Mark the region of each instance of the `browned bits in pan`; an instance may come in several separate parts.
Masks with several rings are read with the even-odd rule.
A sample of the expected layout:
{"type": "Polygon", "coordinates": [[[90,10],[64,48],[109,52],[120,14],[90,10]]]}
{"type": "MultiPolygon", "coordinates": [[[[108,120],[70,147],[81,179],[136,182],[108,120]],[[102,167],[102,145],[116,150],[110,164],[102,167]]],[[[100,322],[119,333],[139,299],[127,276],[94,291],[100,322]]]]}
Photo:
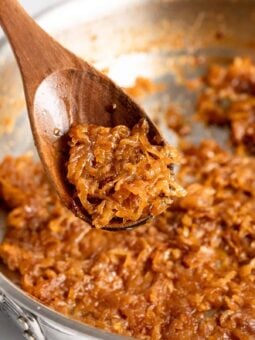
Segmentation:
{"type": "Polygon", "coordinates": [[[228,125],[231,130],[231,136],[233,144],[244,151],[255,155],[255,67],[251,60],[247,59],[236,58],[229,67],[225,67],[217,65],[212,65],[205,80],[206,87],[201,96],[198,105],[198,113],[200,117],[209,124],[228,125]]]}
{"type": "Polygon", "coordinates": [[[254,260],[255,252],[255,159],[247,156],[233,156],[223,151],[213,141],[207,141],[196,147],[188,147],[183,151],[185,161],[179,172],[179,178],[187,190],[187,196],[181,199],[170,209],[151,223],[130,232],[111,233],[91,228],[73,215],[61,205],[46,180],[41,167],[25,157],[16,159],[6,158],[0,165],[1,196],[10,209],[7,217],[8,230],[0,249],[0,256],[10,269],[19,273],[21,288],[51,308],[91,325],[121,334],[129,335],[141,339],[193,339],[197,337],[214,339],[225,338],[253,338],[255,334],[254,324],[255,314],[254,260]]]}

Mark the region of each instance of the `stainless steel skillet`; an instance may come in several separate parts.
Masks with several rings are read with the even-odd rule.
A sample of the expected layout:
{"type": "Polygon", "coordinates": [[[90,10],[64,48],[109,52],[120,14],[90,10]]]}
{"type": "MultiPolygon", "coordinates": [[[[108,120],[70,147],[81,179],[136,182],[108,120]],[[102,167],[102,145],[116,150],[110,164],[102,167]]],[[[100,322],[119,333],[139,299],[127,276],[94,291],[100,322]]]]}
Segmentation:
{"type": "MultiPolygon", "coordinates": [[[[163,113],[169,103],[178,104],[188,116],[192,111],[197,93],[186,88],[182,81],[183,76],[190,78],[202,73],[210,61],[229,62],[234,55],[253,57],[255,42],[255,2],[250,0],[109,0],[75,0],[66,2],[42,15],[39,20],[43,27],[74,52],[95,63],[97,67],[104,69],[108,68],[108,74],[122,86],[130,86],[137,76],[148,77],[155,82],[166,83],[164,90],[139,99],[148,112],[158,120],[164,134],[172,143],[176,142],[176,136],[164,127],[163,113]]],[[[6,310],[19,325],[28,339],[109,339],[120,338],[69,319],[43,306],[22,292],[9,278],[16,280],[1,264],[0,271],[0,308],[6,310]]],[[[25,106],[19,74],[9,48],[4,40],[0,43],[0,159],[7,154],[18,155],[30,150],[34,151],[29,125],[24,110],[25,106]]],[[[207,129],[196,123],[193,127],[192,139],[196,141],[206,136],[215,138],[224,145],[226,134],[216,129],[207,129]]],[[[5,231],[4,217],[0,225],[0,243],[5,231]]]]}

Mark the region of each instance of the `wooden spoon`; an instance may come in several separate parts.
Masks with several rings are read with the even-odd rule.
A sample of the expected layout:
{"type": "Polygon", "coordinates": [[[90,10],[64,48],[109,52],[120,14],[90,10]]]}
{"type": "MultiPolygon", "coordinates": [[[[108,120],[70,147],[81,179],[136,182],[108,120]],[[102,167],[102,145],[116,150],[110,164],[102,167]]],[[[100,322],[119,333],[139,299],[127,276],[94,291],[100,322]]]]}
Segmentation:
{"type": "MultiPolygon", "coordinates": [[[[75,123],[93,124],[110,127],[122,124],[132,128],[142,117],[146,117],[150,125],[150,139],[159,144],[164,143],[158,131],[142,109],[108,78],[86,62],[82,60],[63,47],[38,26],[35,22],[24,10],[16,0],[0,0],[0,22],[10,42],[21,72],[31,126],[36,146],[45,169],[63,203],[77,216],[91,224],[91,218],[82,207],[79,201],[73,198],[73,189],[67,181],[65,165],[68,158],[68,146],[65,138],[71,125],[75,123]]],[[[123,225],[115,223],[103,228],[109,230],[117,230],[131,228],[145,222],[149,216],[141,220],[123,225]]]]}

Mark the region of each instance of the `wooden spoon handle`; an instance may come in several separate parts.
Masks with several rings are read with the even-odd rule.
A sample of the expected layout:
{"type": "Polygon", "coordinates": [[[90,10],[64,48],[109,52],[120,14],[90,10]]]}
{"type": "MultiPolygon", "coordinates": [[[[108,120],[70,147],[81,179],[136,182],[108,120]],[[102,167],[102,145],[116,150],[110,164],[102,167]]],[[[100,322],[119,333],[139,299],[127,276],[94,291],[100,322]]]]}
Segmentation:
{"type": "Polygon", "coordinates": [[[24,85],[28,102],[28,104],[32,104],[33,99],[36,89],[43,79],[53,72],[58,69],[70,67],[74,66],[73,55],[55,41],[44,31],[38,26],[34,20],[30,17],[16,0],[0,0],[0,23],[6,34],[12,47],[21,71],[24,85]]]}

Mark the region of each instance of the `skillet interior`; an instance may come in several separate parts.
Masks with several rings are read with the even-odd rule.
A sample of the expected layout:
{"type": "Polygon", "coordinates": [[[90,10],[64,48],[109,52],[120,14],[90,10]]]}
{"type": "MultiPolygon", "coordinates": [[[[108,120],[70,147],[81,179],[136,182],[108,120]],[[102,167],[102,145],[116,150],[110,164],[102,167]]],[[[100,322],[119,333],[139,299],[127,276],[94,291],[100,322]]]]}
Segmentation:
{"type": "MultiPolygon", "coordinates": [[[[109,9],[107,15],[102,15],[102,9],[96,4],[102,4],[103,0],[92,1],[94,5],[90,8],[90,1],[77,0],[70,2],[69,10],[62,7],[44,15],[41,19],[43,26],[67,47],[87,60],[94,63],[100,69],[108,69],[109,76],[122,86],[128,86],[132,84],[138,75],[150,78],[154,82],[167,84],[162,91],[139,99],[142,105],[152,116],[157,118],[165,136],[171,143],[176,143],[176,136],[165,129],[163,113],[170,103],[181,106],[188,116],[194,109],[194,103],[197,93],[188,91],[179,81],[183,74],[188,78],[202,73],[211,61],[227,63],[236,55],[253,57],[255,42],[255,4],[251,1],[232,1],[212,0],[188,1],[182,0],[178,1],[132,1],[124,0],[120,6],[116,1],[108,1],[109,9]],[[70,21],[63,22],[64,14],[68,11],[70,21]],[[70,15],[70,8],[74,11],[70,15]],[[90,10],[93,15],[89,16],[90,10]]],[[[19,73],[10,49],[2,42],[0,53],[0,99],[0,160],[7,154],[19,155],[30,150],[36,156],[25,108],[23,92],[19,73]]],[[[191,138],[196,141],[207,136],[213,136],[225,147],[226,133],[217,129],[208,129],[197,123],[193,126],[191,138]]],[[[4,213],[1,213],[0,230],[0,242],[5,232],[4,213]]],[[[1,263],[0,270],[4,275],[15,280],[13,273],[9,273],[1,263]]]]}

